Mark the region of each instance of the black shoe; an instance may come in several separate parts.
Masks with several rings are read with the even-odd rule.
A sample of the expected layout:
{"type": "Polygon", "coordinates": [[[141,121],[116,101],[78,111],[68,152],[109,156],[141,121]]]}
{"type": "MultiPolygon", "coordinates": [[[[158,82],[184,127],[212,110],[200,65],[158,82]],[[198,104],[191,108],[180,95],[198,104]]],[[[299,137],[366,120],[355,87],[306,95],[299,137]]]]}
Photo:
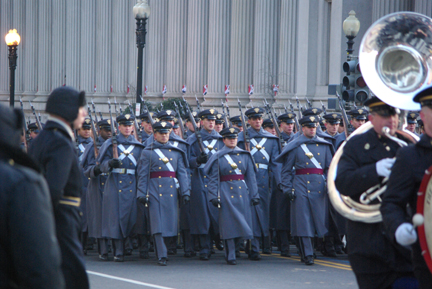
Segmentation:
{"type": "Polygon", "coordinates": [[[322,256],[333,257],[337,257],[336,254],[337,253],[333,250],[329,251],[327,250],[323,250],[320,252],[324,255],[322,256]]]}
{"type": "Polygon", "coordinates": [[[222,251],[224,248],[223,242],[221,241],[217,242],[216,243],[216,248],[220,251],[222,251]]]}
{"type": "Polygon", "coordinates": [[[256,252],[252,252],[248,257],[250,260],[257,261],[261,260],[261,256],[260,254],[256,252]]]}
{"type": "Polygon", "coordinates": [[[177,251],[173,249],[170,249],[167,251],[168,255],[176,255],[177,253],[177,251]]]}
{"type": "Polygon", "coordinates": [[[262,250],[262,254],[271,254],[271,249],[269,248],[265,248],[262,250]]]}
{"type": "Polygon", "coordinates": [[[236,258],[240,258],[241,256],[241,255],[240,251],[236,251],[235,256],[236,254],[236,258]]]}
{"type": "Polygon", "coordinates": [[[311,255],[309,255],[305,257],[305,265],[313,265],[314,263],[314,257],[311,255]]]}
{"type": "Polygon", "coordinates": [[[131,249],[126,249],[124,255],[128,256],[132,255],[132,251],[134,250],[131,249]]]}
{"type": "Polygon", "coordinates": [[[158,260],[158,264],[161,266],[167,266],[167,258],[163,257],[162,258],[158,260]]]}
{"type": "Polygon", "coordinates": [[[106,254],[102,254],[104,255],[99,255],[99,260],[104,261],[108,261],[108,255],[106,254]]]}
{"type": "Polygon", "coordinates": [[[142,259],[149,259],[149,253],[147,252],[140,252],[139,254],[139,258],[142,259]]]}
{"type": "Polygon", "coordinates": [[[155,252],[154,246],[152,244],[149,249],[149,252],[155,252]]]}
{"type": "Polygon", "coordinates": [[[185,258],[188,258],[196,256],[196,253],[194,252],[185,252],[184,255],[185,258]]]}
{"type": "Polygon", "coordinates": [[[281,252],[280,256],[285,257],[291,257],[291,254],[290,256],[289,251],[283,251],[285,252],[281,252]]]}
{"type": "Polygon", "coordinates": [[[237,265],[236,260],[227,260],[227,264],[230,265],[236,265],[236,263],[237,265]]]}
{"type": "Polygon", "coordinates": [[[336,254],[341,255],[341,254],[345,254],[345,253],[341,247],[337,247],[335,248],[336,254]]]}
{"type": "Polygon", "coordinates": [[[118,256],[114,256],[114,262],[124,262],[124,256],[122,255],[118,256]]]}
{"type": "Polygon", "coordinates": [[[209,260],[209,254],[203,253],[205,254],[200,254],[200,260],[207,261],[209,260]]]}

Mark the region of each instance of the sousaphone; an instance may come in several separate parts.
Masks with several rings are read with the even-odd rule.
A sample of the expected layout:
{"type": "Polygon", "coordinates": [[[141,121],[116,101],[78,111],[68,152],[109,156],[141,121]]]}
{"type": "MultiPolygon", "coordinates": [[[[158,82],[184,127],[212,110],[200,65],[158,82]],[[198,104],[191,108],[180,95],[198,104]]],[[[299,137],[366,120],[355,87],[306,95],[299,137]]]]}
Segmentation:
{"type": "MultiPolygon", "coordinates": [[[[376,21],[365,34],[360,45],[359,62],[363,78],[371,91],[385,103],[403,110],[420,110],[420,104],[413,102],[413,96],[432,83],[432,19],[424,15],[411,12],[400,12],[387,15],[376,21]]],[[[328,173],[328,191],[330,200],[335,209],[343,216],[351,220],[368,223],[375,223],[383,220],[379,210],[380,204],[380,196],[386,189],[385,182],[370,189],[363,193],[359,202],[339,193],[336,188],[335,183],[337,172],[337,166],[343,153],[344,144],[342,144],[333,158],[328,173]]],[[[368,122],[353,132],[347,140],[356,135],[362,134],[374,127],[368,122]]],[[[414,143],[418,141],[418,136],[402,129],[397,132],[414,143]]],[[[405,145],[398,139],[391,136],[385,131],[382,132],[401,145],[405,145]]]]}

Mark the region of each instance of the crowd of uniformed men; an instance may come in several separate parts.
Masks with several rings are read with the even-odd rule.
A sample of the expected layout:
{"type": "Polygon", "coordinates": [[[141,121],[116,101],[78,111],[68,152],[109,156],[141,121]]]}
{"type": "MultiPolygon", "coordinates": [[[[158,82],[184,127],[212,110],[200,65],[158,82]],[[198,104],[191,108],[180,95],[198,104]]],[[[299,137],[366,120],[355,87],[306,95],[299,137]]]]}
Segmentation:
{"type": "MultiPolygon", "coordinates": [[[[346,221],[331,205],[327,194],[326,177],[334,153],[346,138],[341,113],[322,114],[322,109],[312,107],[301,111],[301,119],[293,112],[282,113],[275,119],[265,119],[265,110],[259,107],[249,108],[243,115],[227,118],[213,108],[191,113],[185,120],[185,128],[179,127],[179,116],[173,111],[145,112],[135,119],[134,114],[123,114],[96,122],[87,117],[85,94],[69,87],[59,87],[50,94],[45,108],[49,116],[43,129],[33,122],[28,127],[30,138],[27,155],[19,148],[19,135],[22,139],[22,116],[18,110],[13,111],[1,106],[0,176],[9,182],[0,182],[0,237],[6,227],[15,226],[23,231],[0,238],[0,285],[30,285],[44,282],[53,288],[88,288],[84,259],[85,251],[96,242],[100,260],[108,262],[112,251],[114,261],[123,262],[135,247],[143,259],[151,258],[149,252],[155,252],[158,265],[167,266],[168,255],[177,254],[177,247],[181,243],[187,258],[198,255],[200,260],[209,260],[215,248],[225,251],[225,261],[234,266],[243,249],[251,260],[261,260],[261,254],[270,254],[275,243],[283,256],[290,256],[290,243],[294,242],[305,265],[314,265],[315,250],[320,250],[324,255],[334,257],[347,251],[352,267],[361,288],[409,288],[395,286],[415,283],[412,261],[406,248],[413,233],[397,233],[399,223],[406,223],[406,202],[413,206],[411,190],[407,187],[407,197],[392,207],[383,205],[384,221],[395,218],[389,225],[346,221]],[[8,219],[3,215],[12,210],[16,213],[25,205],[29,206],[20,216],[8,219]],[[28,247],[17,257],[9,252],[21,246],[28,247]],[[32,233],[31,246],[19,237],[32,233]],[[134,125],[137,119],[141,122],[139,132],[134,125]],[[30,204],[18,204],[27,199],[35,200],[30,204]],[[17,192],[16,196],[4,194],[7,190],[17,192]],[[394,235],[384,233],[387,226],[394,235]]],[[[343,194],[355,197],[390,174],[398,145],[381,134],[378,127],[386,125],[396,134],[398,111],[375,97],[365,103],[368,108],[357,108],[349,111],[351,125],[355,130],[369,119],[376,128],[347,142],[339,165],[336,185],[343,194]]],[[[426,168],[431,162],[432,99],[430,90],[424,103],[420,97],[425,133],[417,145],[409,147],[413,150],[420,145],[428,161],[422,160],[426,168]]],[[[408,113],[408,129],[415,133],[418,113],[408,113]]],[[[421,262],[417,240],[415,263],[421,262]]],[[[431,278],[424,265],[422,275],[431,278]]]]}

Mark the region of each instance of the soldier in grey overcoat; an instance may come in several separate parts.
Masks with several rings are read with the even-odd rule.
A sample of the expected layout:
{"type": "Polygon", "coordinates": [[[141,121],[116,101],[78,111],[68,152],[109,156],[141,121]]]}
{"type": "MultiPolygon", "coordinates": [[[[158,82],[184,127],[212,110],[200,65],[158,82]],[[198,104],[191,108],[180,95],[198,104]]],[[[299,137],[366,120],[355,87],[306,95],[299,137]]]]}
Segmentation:
{"type": "MultiPolygon", "coordinates": [[[[281,181],[277,163],[274,161],[275,157],[279,155],[281,150],[277,137],[269,133],[262,128],[263,119],[262,116],[265,111],[261,108],[253,108],[246,111],[245,114],[248,118],[248,122],[251,127],[247,129],[250,139],[250,150],[256,164],[257,170],[257,183],[261,202],[257,209],[258,214],[253,214],[254,230],[254,237],[263,237],[263,253],[267,254],[271,254],[271,247],[269,234],[270,202],[270,171],[273,172],[276,182],[279,185],[281,181]]],[[[238,146],[243,149],[245,149],[244,133],[240,132],[238,140],[238,146]]]]}
{"type": "MultiPolygon", "coordinates": [[[[92,142],[86,146],[86,150],[82,157],[81,164],[85,176],[91,180],[88,181],[87,192],[87,204],[86,209],[88,224],[88,237],[97,239],[98,247],[99,259],[103,261],[108,261],[108,241],[102,235],[102,204],[104,192],[104,188],[108,174],[102,173],[100,166],[96,161],[94,146],[94,142],[92,142]]],[[[100,133],[100,135],[97,140],[97,146],[101,146],[105,141],[111,137],[111,127],[108,120],[102,120],[97,123],[100,133]]]]}
{"type": "MultiPolygon", "coordinates": [[[[256,180],[256,169],[254,162],[250,153],[237,147],[237,140],[239,129],[230,127],[223,130],[221,132],[225,146],[211,157],[207,163],[204,169],[209,178],[208,187],[208,198],[215,207],[220,207],[219,212],[219,227],[221,239],[225,240],[225,258],[228,264],[232,265],[236,265],[236,255],[235,250],[236,244],[236,240],[240,238],[247,239],[253,239],[252,212],[259,203],[259,197],[256,180]]],[[[259,242],[255,239],[252,243],[255,247],[255,251],[259,251],[259,242]]]]}
{"type": "Polygon", "coordinates": [[[299,246],[306,265],[311,265],[314,263],[313,258],[313,249],[312,240],[316,232],[320,238],[327,233],[328,220],[329,216],[328,209],[328,197],[326,191],[326,174],[332,158],[333,153],[331,144],[320,137],[316,136],[316,128],[318,124],[318,117],[310,115],[304,117],[299,121],[302,126],[303,134],[296,138],[286,146],[282,152],[275,160],[283,164],[282,173],[282,188],[284,193],[292,200],[291,207],[291,229],[292,235],[299,237],[299,246]],[[295,169],[295,174],[293,174],[293,166],[295,169]]]}
{"type": "Polygon", "coordinates": [[[210,257],[211,241],[210,232],[211,228],[215,234],[219,234],[218,221],[218,210],[210,204],[207,196],[208,186],[208,178],[204,171],[204,167],[209,157],[215,153],[224,146],[221,135],[214,130],[216,116],[218,112],[213,109],[208,109],[200,112],[198,116],[201,120],[201,128],[200,133],[202,138],[205,151],[201,152],[199,143],[196,134],[189,136],[187,140],[191,147],[191,154],[189,160],[190,168],[192,171],[191,181],[190,222],[190,231],[192,235],[198,235],[200,246],[200,260],[208,260],[210,257]]]}
{"type": "Polygon", "coordinates": [[[98,159],[102,173],[110,173],[105,184],[102,213],[102,233],[103,237],[111,238],[114,246],[114,261],[119,262],[124,262],[124,239],[130,236],[136,221],[137,214],[136,193],[136,175],[137,163],[144,146],[132,135],[134,116],[130,114],[117,116],[117,121],[119,124],[119,133],[116,137],[117,143],[117,150],[119,158],[113,158],[113,145],[112,141],[114,136],[102,145],[98,159]]]}
{"type": "Polygon", "coordinates": [[[139,162],[138,186],[137,195],[138,200],[142,203],[148,205],[149,209],[151,233],[154,237],[157,255],[160,265],[166,266],[167,256],[167,248],[164,242],[163,238],[167,238],[177,236],[178,228],[178,198],[181,197],[184,203],[188,203],[190,194],[188,172],[187,173],[188,161],[186,155],[182,150],[172,145],[169,141],[169,134],[172,129],[172,125],[168,122],[162,121],[153,124],[154,136],[155,140],[143,150],[139,162]]]}

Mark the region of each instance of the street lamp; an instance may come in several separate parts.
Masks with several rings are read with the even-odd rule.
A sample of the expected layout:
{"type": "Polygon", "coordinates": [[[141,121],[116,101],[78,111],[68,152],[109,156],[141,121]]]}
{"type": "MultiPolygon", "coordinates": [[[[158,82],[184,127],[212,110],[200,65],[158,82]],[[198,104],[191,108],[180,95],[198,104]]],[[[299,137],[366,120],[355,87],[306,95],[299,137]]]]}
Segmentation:
{"type": "Polygon", "coordinates": [[[133,9],[134,16],[136,20],[136,41],[138,49],[138,57],[137,74],[137,78],[136,101],[137,105],[136,109],[139,113],[141,105],[142,86],[143,74],[143,51],[145,44],[145,37],[147,32],[145,28],[147,20],[150,14],[150,7],[147,2],[147,0],[138,0],[133,9]]]}
{"type": "Polygon", "coordinates": [[[350,55],[354,50],[352,49],[354,42],[353,40],[357,35],[360,29],[360,21],[354,16],[356,15],[355,11],[351,10],[348,17],[344,20],[343,25],[343,30],[348,40],[347,44],[348,44],[347,54],[350,55]]]}
{"type": "Polygon", "coordinates": [[[17,64],[17,48],[20,42],[20,37],[16,29],[11,29],[7,35],[5,36],[5,40],[7,45],[9,49],[9,54],[8,59],[9,57],[10,79],[10,107],[14,107],[14,103],[15,83],[15,72],[17,64]]]}

